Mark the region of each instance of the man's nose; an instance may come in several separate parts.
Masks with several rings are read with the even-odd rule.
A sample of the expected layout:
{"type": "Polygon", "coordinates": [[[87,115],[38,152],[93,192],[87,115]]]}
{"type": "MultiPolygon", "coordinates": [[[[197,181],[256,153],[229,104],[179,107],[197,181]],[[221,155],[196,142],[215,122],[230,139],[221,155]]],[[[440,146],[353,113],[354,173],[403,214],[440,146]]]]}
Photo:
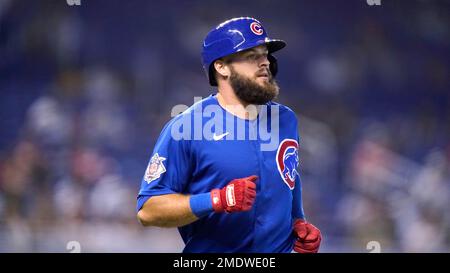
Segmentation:
{"type": "Polygon", "coordinates": [[[270,63],[269,59],[268,61],[268,56],[263,56],[259,59],[261,59],[260,64],[260,66],[264,66],[269,67],[270,63]]]}

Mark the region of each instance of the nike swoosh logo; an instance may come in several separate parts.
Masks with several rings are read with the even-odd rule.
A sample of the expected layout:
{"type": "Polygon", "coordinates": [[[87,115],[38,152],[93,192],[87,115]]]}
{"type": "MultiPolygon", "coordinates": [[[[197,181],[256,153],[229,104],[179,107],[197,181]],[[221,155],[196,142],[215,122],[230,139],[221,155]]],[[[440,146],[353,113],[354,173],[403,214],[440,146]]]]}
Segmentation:
{"type": "Polygon", "coordinates": [[[217,136],[214,132],[213,137],[213,138],[216,142],[217,141],[221,139],[230,133],[228,132],[226,132],[226,133],[218,135],[217,136]]]}

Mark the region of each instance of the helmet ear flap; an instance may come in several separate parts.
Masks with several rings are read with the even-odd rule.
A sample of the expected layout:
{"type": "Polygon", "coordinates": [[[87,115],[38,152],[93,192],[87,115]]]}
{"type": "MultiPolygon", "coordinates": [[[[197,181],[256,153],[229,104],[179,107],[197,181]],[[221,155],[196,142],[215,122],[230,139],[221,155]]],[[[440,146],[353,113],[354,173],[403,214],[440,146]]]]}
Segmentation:
{"type": "Polygon", "coordinates": [[[269,68],[273,77],[275,77],[278,71],[278,67],[277,60],[273,55],[269,54],[267,57],[270,63],[269,68]]]}
{"type": "Polygon", "coordinates": [[[217,82],[215,78],[215,74],[214,61],[210,66],[208,72],[207,77],[208,75],[209,82],[211,86],[217,86],[217,82]]]}

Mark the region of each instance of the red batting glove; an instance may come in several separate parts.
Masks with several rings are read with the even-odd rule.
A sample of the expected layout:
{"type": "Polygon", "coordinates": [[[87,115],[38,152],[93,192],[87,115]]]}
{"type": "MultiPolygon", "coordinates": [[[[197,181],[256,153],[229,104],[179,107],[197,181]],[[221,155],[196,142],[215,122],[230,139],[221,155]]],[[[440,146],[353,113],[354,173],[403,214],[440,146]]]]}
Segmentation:
{"type": "Polygon", "coordinates": [[[211,199],[213,204],[213,208],[215,212],[223,212],[225,211],[229,213],[233,212],[246,211],[250,210],[253,204],[256,197],[256,186],[254,182],[259,178],[255,175],[251,176],[232,180],[228,185],[221,189],[215,189],[211,191],[211,199]]]}
{"type": "Polygon", "coordinates": [[[294,245],[294,251],[301,253],[317,253],[319,249],[322,237],[321,238],[321,233],[319,229],[313,225],[301,219],[297,219],[294,223],[293,228],[294,233],[296,234],[297,238],[294,245]]]}

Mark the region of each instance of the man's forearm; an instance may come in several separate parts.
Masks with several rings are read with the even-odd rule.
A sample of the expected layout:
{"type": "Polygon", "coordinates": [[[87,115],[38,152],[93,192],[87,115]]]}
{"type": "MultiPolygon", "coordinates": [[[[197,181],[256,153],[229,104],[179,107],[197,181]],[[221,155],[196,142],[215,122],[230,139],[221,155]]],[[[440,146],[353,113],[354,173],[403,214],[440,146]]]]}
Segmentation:
{"type": "Polygon", "coordinates": [[[138,213],[138,220],[145,226],[172,227],[178,227],[187,225],[213,212],[218,213],[229,212],[227,213],[247,211],[250,210],[255,200],[256,194],[256,187],[255,182],[259,178],[255,175],[247,177],[234,179],[221,189],[214,189],[210,192],[202,193],[193,195],[173,194],[154,196],[147,200],[138,213]]]}
{"type": "Polygon", "coordinates": [[[146,202],[138,213],[138,220],[145,226],[172,227],[178,227],[186,225],[198,220],[198,219],[193,213],[190,206],[190,195],[174,194],[169,194],[165,195],[155,196],[147,200],[146,202]]]}

